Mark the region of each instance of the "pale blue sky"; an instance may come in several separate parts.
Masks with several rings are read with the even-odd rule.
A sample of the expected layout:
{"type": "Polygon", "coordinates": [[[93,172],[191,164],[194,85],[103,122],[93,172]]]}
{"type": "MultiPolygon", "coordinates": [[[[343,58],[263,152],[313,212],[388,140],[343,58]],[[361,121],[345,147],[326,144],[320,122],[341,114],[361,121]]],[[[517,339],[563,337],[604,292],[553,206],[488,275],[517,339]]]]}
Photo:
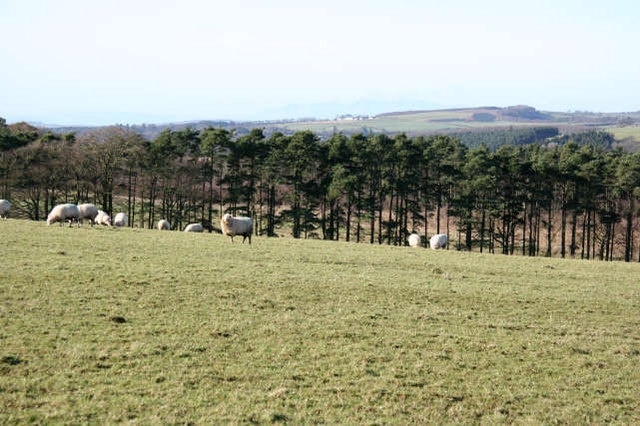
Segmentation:
{"type": "Polygon", "coordinates": [[[492,0],[411,1],[339,0],[307,1],[102,0],[0,0],[0,115],[10,123],[24,120],[52,124],[154,123],[206,119],[268,119],[359,112],[379,113],[384,108],[397,109],[526,104],[542,110],[615,112],[640,110],[640,7],[636,0],[540,0],[536,1],[492,0]]]}

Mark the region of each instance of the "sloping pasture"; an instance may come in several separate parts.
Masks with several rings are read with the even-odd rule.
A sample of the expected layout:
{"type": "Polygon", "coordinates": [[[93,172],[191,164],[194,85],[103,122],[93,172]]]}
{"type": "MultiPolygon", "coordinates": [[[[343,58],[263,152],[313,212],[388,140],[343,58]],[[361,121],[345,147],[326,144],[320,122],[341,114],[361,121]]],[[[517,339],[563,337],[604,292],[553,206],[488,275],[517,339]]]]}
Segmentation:
{"type": "Polygon", "coordinates": [[[145,424],[304,423],[355,424],[412,423],[636,423],[640,421],[640,264],[516,257],[308,240],[254,238],[254,245],[231,244],[223,235],[96,227],[67,228],[11,219],[0,222],[2,238],[0,280],[0,424],[52,423],[140,423],[145,424]]]}

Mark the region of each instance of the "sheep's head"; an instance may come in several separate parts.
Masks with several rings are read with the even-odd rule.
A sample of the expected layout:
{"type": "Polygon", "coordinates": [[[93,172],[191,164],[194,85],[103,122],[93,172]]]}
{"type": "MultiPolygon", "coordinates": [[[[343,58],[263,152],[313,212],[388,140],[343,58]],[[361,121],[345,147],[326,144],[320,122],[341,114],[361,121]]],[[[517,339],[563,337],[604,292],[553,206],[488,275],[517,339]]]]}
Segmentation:
{"type": "Polygon", "coordinates": [[[231,223],[233,218],[232,215],[227,213],[222,218],[222,222],[227,225],[231,223]]]}

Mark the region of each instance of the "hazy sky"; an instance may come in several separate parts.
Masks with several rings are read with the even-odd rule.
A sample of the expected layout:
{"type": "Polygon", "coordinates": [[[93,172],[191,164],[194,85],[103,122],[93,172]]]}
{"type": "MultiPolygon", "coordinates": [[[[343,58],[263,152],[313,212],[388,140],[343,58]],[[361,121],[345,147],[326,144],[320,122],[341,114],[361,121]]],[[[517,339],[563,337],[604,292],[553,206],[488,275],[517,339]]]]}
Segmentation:
{"type": "Polygon", "coordinates": [[[10,123],[24,120],[52,124],[153,123],[202,119],[265,119],[361,112],[379,113],[381,108],[403,109],[526,104],[542,110],[640,111],[640,3],[635,0],[539,0],[535,1],[493,0],[395,0],[391,1],[361,0],[263,0],[175,0],[0,0],[0,115],[10,123]]]}

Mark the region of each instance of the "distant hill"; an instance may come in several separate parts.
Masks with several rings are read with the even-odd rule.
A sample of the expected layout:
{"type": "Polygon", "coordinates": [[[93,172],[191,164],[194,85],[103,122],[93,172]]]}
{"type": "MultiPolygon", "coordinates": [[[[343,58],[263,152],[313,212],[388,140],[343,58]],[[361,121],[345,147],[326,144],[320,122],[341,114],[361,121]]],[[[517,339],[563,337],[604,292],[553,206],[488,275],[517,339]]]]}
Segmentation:
{"type": "Polygon", "coordinates": [[[441,133],[457,133],[465,131],[485,130],[489,128],[528,127],[529,126],[554,126],[559,128],[561,132],[573,132],[591,128],[600,128],[614,131],[621,128],[635,128],[640,126],[640,112],[616,113],[566,112],[540,111],[532,107],[524,105],[505,107],[484,107],[392,112],[381,114],[371,117],[356,117],[356,118],[288,123],[280,125],[289,131],[309,129],[321,135],[325,135],[340,132],[347,134],[358,133],[384,133],[393,134],[402,132],[411,135],[441,133]]]}
{"type": "MultiPolygon", "coordinates": [[[[180,130],[188,127],[198,131],[208,127],[234,129],[236,135],[248,134],[253,128],[262,128],[267,136],[277,131],[288,134],[301,130],[310,130],[322,137],[327,137],[337,132],[348,134],[390,134],[405,133],[409,135],[462,132],[525,126],[555,126],[563,133],[572,133],[587,129],[600,129],[610,131],[620,140],[632,144],[640,143],[640,111],[615,113],[581,112],[563,112],[541,111],[526,104],[506,107],[482,107],[424,110],[387,112],[371,116],[367,115],[345,114],[333,119],[316,119],[312,118],[254,121],[209,120],[176,123],[127,125],[123,126],[139,133],[149,140],[155,139],[164,129],[180,130]]],[[[92,130],[92,127],[56,127],[51,129],[57,133],[75,132],[79,134],[92,130]]]]}

